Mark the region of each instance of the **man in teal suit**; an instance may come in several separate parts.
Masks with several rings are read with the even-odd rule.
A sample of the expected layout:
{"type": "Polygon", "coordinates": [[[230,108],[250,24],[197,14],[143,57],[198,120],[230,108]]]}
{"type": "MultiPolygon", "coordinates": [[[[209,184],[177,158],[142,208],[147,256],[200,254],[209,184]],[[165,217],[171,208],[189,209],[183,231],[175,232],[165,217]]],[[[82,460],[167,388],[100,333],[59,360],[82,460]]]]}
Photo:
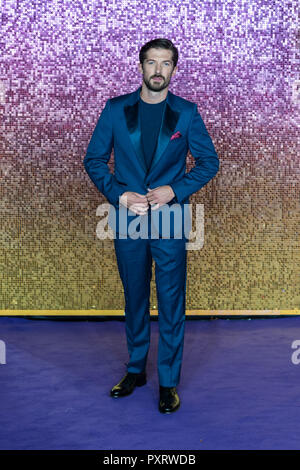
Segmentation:
{"type": "Polygon", "coordinates": [[[126,375],[110,391],[111,396],[119,397],[131,394],[135,387],[146,384],[146,364],[150,341],[150,325],[149,300],[153,258],[155,262],[155,277],[158,303],[159,339],[158,351],[159,409],[162,413],[170,413],[178,409],[180,401],[176,388],[180,380],[184,338],[186,286],[186,244],[191,226],[190,214],[184,210],[184,205],[189,205],[189,197],[210,181],[219,170],[219,160],[213,144],[195,104],[168,91],[171,77],[177,72],[178,50],[169,39],[155,39],[142,46],[139,55],[139,70],[143,76],[143,84],[136,91],[107,100],[91,138],[84,161],[84,166],[92,181],[110,203],[109,225],[114,229],[114,243],[120,277],[124,288],[125,304],[125,324],[129,358],[126,375]],[[189,149],[197,164],[186,174],[186,156],[189,149]],[[115,173],[111,175],[107,164],[111,155],[112,148],[114,148],[115,173]]]}

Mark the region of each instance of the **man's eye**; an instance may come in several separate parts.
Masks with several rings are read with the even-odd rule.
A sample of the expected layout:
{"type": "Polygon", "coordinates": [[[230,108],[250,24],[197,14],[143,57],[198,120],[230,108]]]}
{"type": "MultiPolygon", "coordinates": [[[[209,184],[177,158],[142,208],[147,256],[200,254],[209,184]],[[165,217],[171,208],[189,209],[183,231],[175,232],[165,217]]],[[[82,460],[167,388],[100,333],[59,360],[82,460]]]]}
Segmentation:
{"type": "MultiPolygon", "coordinates": [[[[166,63],[164,64],[169,66],[170,64],[170,62],[164,62],[166,63]]],[[[152,61],[148,61],[148,64],[152,64],[154,62],[152,61]]]]}

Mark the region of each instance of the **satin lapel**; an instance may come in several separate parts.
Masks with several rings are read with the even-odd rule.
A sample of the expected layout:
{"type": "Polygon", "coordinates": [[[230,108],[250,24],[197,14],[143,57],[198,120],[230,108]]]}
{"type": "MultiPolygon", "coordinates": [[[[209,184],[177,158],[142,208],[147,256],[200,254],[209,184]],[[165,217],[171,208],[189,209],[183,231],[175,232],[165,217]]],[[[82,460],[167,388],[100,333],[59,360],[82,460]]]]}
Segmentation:
{"type": "MultiPolygon", "coordinates": [[[[153,167],[157,164],[170,141],[170,138],[174,132],[180,113],[174,110],[170,105],[170,101],[172,98],[171,92],[168,93],[163,115],[155,153],[153,157],[149,172],[152,171],[153,167]]],[[[124,108],[125,117],[128,130],[131,140],[139,161],[145,173],[147,172],[142,145],[141,136],[141,129],[139,115],[139,108],[138,103],[141,87],[134,93],[134,103],[130,105],[126,105],[124,108]]]]}
{"type": "Polygon", "coordinates": [[[149,173],[153,170],[154,166],[158,163],[163,153],[166,149],[170,141],[170,139],[174,131],[179,118],[180,113],[172,109],[169,103],[170,92],[169,92],[163,115],[162,120],[160,131],[158,138],[157,147],[150,166],[149,173]]]}
{"type": "Polygon", "coordinates": [[[142,146],[141,135],[141,129],[138,110],[138,97],[139,89],[136,94],[137,101],[132,105],[128,105],[124,107],[124,112],[125,114],[128,131],[134,148],[140,163],[144,171],[147,172],[147,168],[145,162],[142,146]]]}

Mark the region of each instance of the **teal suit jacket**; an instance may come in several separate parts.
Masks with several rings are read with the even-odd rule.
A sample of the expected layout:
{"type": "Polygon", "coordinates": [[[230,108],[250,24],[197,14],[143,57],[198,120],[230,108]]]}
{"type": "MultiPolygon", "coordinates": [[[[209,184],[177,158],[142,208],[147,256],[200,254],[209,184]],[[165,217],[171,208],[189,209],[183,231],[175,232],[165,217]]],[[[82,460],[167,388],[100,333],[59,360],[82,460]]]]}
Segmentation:
{"type": "Polygon", "coordinates": [[[184,205],[189,204],[189,196],[198,191],[213,178],[219,169],[219,158],[195,103],[191,102],[168,91],[156,149],[149,171],[147,171],[142,146],[138,102],[142,86],[137,91],[108,99],[95,127],[83,163],[89,176],[98,189],[107,199],[110,204],[108,223],[115,233],[131,233],[130,226],[135,227],[147,218],[149,224],[154,224],[159,238],[165,234],[158,212],[169,213],[169,228],[170,239],[180,234],[188,234],[191,228],[190,210],[184,210],[184,205]],[[119,204],[119,197],[126,191],[132,191],[147,195],[147,188],[153,189],[163,185],[170,185],[176,196],[169,202],[157,210],[148,209],[148,214],[140,216],[119,204]],[[186,173],[186,157],[189,149],[196,162],[190,172],[186,173]],[[114,148],[114,174],[110,173],[108,165],[112,150],[114,148]]]}

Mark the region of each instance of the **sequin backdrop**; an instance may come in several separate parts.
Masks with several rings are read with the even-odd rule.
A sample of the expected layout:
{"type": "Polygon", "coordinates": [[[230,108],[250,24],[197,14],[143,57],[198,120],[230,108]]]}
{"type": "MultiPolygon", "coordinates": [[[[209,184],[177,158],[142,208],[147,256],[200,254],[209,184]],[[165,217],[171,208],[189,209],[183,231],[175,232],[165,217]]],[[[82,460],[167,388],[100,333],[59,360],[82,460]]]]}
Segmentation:
{"type": "MultiPolygon", "coordinates": [[[[13,0],[1,2],[1,60],[0,64],[1,156],[0,240],[1,244],[1,309],[123,309],[123,295],[112,240],[104,242],[96,238],[96,207],[106,200],[96,189],[85,172],[82,163],[90,137],[106,99],[136,90],[142,81],[137,68],[139,48],[154,37],[166,37],[174,41],[179,50],[178,72],[171,82],[170,91],[195,102],[213,140],[221,162],[220,172],[208,185],[191,197],[191,203],[203,203],[205,210],[205,241],[202,250],[188,251],[187,309],[299,309],[299,166],[296,117],[299,110],[297,64],[297,0],[235,0],[128,1],[13,0]]],[[[153,278],[151,292],[151,307],[156,306],[156,292],[153,278]]],[[[187,155],[187,170],[194,165],[192,157],[187,155]]],[[[113,152],[109,165],[113,172],[113,152]]]]}

